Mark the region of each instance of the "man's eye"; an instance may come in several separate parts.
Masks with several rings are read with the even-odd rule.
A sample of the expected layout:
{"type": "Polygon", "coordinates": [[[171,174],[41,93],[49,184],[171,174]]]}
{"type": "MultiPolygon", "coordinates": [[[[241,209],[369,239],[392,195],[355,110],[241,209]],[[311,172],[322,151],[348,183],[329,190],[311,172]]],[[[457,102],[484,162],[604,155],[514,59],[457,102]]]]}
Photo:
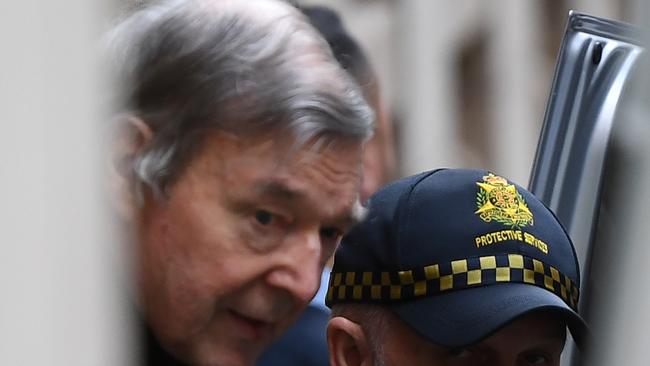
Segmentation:
{"type": "Polygon", "coordinates": [[[271,223],[273,219],[273,214],[267,211],[263,210],[257,210],[255,213],[255,218],[258,223],[262,225],[267,225],[271,223]]]}
{"type": "Polygon", "coordinates": [[[546,355],[538,353],[531,353],[524,356],[525,364],[528,365],[549,365],[550,363],[550,359],[546,355]]]}
{"type": "Polygon", "coordinates": [[[448,354],[453,358],[459,358],[463,359],[468,358],[472,356],[472,351],[466,348],[458,348],[454,349],[449,349],[448,354]]]}
{"type": "Polygon", "coordinates": [[[326,228],[321,228],[320,233],[321,237],[331,240],[332,239],[338,239],[341,235],[342,237],[342,231],[337,228],[333,227],[324,227],[326,228]]]}

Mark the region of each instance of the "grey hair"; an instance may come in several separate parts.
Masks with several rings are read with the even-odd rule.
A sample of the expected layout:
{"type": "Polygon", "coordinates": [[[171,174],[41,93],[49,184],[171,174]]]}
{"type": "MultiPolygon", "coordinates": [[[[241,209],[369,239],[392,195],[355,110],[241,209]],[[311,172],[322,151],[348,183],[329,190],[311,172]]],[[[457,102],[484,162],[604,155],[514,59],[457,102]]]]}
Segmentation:
{"type": "Polygon", "coordinates": [[[383,346],[384,342],[384,338],[387,330],[387,317],[390,316],[390,310],[384,306],[376,304],[352,303],[343,303],[332,306],[331,318],[339,316],[348,318],[360,324],[369,343],[373,357],[373,366],[385,366],[385,355],[383,346]]]}
{"type": "Polygon", "coordinates": [[[212,0],[162,0],[141,5],[118,23],[109,33],[106,40],[110,60],[122,87],[118,113],[127,113],[141,118],[153,131],[152,141],[135,160],[133,168],[138,179],[152,188],[155,193],[164,193],[202,142],[206,130],[215,128],[244,136],[251,136],[274,132],[289,133],[297,146],[313,141],[329,143],[339,140],[364,141],[372,134],[374,115],[355,83],[336,63],[327,44],[300,13],[289,5],[270,0],[242,1],[212,0]],[[267,5],[282,9],[277,16],[256,13],[256,6],[267,5]]]}

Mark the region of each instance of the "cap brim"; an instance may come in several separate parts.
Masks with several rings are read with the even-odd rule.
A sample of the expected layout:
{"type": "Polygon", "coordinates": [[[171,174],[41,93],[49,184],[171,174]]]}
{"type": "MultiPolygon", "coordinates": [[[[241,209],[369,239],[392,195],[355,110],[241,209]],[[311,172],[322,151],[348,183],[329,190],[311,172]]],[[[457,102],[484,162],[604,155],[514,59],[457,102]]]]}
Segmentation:
{"type": "Polygon", "coordinates": [[[420,334],[432,342],[445,347],[455,348],[468,346],[489,336],[514,320],[533,311],[544,310],[554,311],[564,318],[578,347],[582,349],[588,333],[587,326],[580,316],[557,296],[549,291],[533,285],[516,283],[506,283],[454,291],[439,295],[393,305],[390,306],[400,318],[412,327],[420,334]]]}

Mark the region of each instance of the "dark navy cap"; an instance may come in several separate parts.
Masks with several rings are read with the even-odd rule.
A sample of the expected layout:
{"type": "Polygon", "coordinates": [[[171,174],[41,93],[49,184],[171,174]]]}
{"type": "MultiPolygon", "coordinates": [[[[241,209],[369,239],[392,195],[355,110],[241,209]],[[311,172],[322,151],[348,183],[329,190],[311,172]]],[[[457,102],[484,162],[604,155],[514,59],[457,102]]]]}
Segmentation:
{"type": "Polygon", "coordinates": [[[517,318],[534,311],[545,310],[554,312],[564,318],[578,346],[582,343],[587,332],[585,323],[576,312],[580,285],[578,262],[571,240],[553,213],[531,193],[502,177],[483,170],[442,169],[423,173],[397,181],[385,187],[370,198],[367,217],[345,237],[336,253],[326,301],[328,306],[343,303],[378,303],[387,305],[405,322],[433,343],[449,347],[464,347],[482,340],[517,318]]]}

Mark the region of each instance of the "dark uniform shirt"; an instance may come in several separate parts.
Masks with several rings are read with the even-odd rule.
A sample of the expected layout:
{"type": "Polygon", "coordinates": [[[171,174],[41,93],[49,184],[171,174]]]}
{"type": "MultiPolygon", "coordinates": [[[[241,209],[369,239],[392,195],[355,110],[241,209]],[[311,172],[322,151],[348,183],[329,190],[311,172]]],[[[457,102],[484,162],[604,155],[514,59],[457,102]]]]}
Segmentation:
{"type": "Polygon", "coordinates": [[[156,339],[147,325],[141,320],[142,338],[142,355],[140,364],[144,366],[190,366],[178,360],[169,353],[163,349],[156,339]]]}

